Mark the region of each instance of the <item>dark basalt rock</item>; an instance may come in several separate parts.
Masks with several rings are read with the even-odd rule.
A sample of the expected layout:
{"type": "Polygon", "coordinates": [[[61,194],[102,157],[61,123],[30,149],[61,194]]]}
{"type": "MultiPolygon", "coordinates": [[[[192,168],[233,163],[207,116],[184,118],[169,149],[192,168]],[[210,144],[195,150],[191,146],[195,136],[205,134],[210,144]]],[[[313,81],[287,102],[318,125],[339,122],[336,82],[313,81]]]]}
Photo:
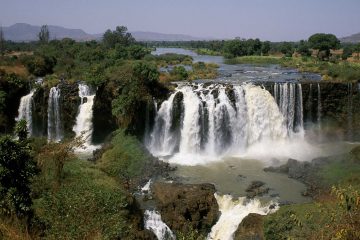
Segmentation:
{"type": "Polygon", "coordinates": [[[263,216],[259,215],[260,214],[251,213],[243,219],[238,228],[234,234],[234,240],[262,240],[264,239],[263,232],[263,216]]]}
{"type": "Polygon", "coordinates": [[[33,96],[32,109],[33,131],[33,136],[37,136],[38,137],[47,135],[47,118],[49,91],[51,89],[42,87],[41,88],[37,88],[33,96]]]}
{"type": "Polygon", "coordinates": [[[351,157],[353,162],[360,163],[360,146],[358,146],[354,148],[350,151],[351,157]]]}
{"type": "Polygon", "coordinates": [[[64,122],[64,131],[65,137],[67,137],[71,138],[75,136],[75,134],[72,130],[72,129],[76,122],[76,117],[78,112],[78,108],[80,104],[81,99],[78,95],[78,84],[74,83],[68,83],[62,82],[64,83],[59,84],[59,86],[61,93],[61,105],[62,115],[61,113],[63,124],[64,122]]]}
{"type": "Polygon", "coordinates": [[[128,229],[129,231],[124,239],[132,239],[151,240],[155,240],[157,239],[154,233],[144,228],[144,216],[142,211],[140,208],[139,204],[133,196],[129,195],[128,195],[126,199],[127,203],[126,210],[127,210],[126,215],[127,218],[132,227],[128,229]]]}
{"type": "Polygon", "coordinates": [[[249,198],[253,198],[257,196],[261,196],[268,193],[270,189],[266,187],[264,187],[265,183],[260,181],[252,181],[250,185],[249,185],[245,191],[247,192],[247,197],[249,198]]]}
{"type": "Polygon", "coordinates": [[[326,157],[323,157],[314,159],[310,162],[301,162],[294,159],[288,159],[287,163],[282,165],[278,167],[269,167],[264,169],[264,171],[281,173],[286,174],[291,178],[293,178],[302,182],[307,186],[307,191],[303,192],[303,196],[308,196],[315,197],[319,189],[324,188],[320,184],[317,174],[320,168],[329,163],[330,159],[326,157]]]}
{"type": "Polygon", "coordinates": [[[206,235],[210,232],[211,228],[216,222],[219,216],[219,207],[214,196],[215,190],[216,192],[214,185],[210,184],[203,184],[195,185],[191,184],[169,183],[164,183],[158,182],[153,185],[152,190],[155,199],[157,203],[157,208],[160,212],[163,220],[173,231],[177,231],[185,233],[192,229],[197,230],[201,233],[206,235]]]}

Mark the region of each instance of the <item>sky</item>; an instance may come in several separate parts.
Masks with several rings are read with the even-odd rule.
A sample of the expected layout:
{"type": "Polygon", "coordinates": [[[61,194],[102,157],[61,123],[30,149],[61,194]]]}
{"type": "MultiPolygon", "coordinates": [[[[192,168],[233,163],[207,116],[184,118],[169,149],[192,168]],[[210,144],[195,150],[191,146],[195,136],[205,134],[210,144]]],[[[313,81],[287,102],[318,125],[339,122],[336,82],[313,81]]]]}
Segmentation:
{"type": "Polygon", "coordinates": [[[127,26],[130,31],[148,31],[166,33],[186,34],[197,37],[216,38],[258,38],[262,40],[279,41],[294,41],[307,38],[311,35],[318,32],[331,33],[341,37],[360,32],[360,0],[101,0],[0,0],[0,25],[9,26],[15,23],[28,23],[34,25],[56,25],[71,28],[79,28],[89,33],[101,33],[108,29],[113,29],[119,25],[127,26]]]}

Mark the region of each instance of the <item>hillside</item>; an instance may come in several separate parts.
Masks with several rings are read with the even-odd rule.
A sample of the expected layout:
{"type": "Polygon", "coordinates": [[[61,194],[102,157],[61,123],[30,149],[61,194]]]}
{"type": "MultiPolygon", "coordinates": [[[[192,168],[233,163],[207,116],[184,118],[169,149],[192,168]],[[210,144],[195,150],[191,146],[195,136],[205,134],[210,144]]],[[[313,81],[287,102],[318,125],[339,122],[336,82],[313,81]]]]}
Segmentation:
{"type": "MultiPolygon", "coordinates": [[[[39,33],[41,26],[37,26],[24,23],[17,23],[8,27],[3,27],[5,39],[14,41],[18,42],[25,41],[32,41],[37,40],[37,34],[39,33]]],[[[52,39],[56,39],[71,38],[78,41],[95,40],[100,39],[103,33],[95,34],[90,34],[80,29],[71,29],[58,26],[49,25],[50,37],[52,39]]],[[[131,32],[137,41],[183,41],[200,40],[204,40],[203,38],[199,38],[187,35],[179,34],[167,34],[152,32],[135,31],[131,32]]]]}
{"type": "MultiPolygon", "coordinates": [[[[41,26],[36,26],[24,23],[17,23],[8,27],[3,27],[5,39],[15,41],[30,41],[37,40],[37,35],[40,30],[41,26]]],[[[71,38],[75,40],[88,40],[95,39],[95,36],[87,33],[80,29],[70,29],[58,26],[49,25],[48,27],[50,32],[51,39],[56,39],[71,38]]]]}
{"type": "Polygon", "coordinates": [[[206,40],[203,38],[199,38],[188,35],[180,34],[166,34],[153,32],[149,32],[138,31],[134,32],[131,32],[137,41],[187,41],[206,40]]]}
{"type": "Polygon", "coordinates": [[[343,42],[356,43],[360,42],[360,33],[356,33],[358,34],[354,34],[350,36],[346,37],[340,39],[342,43],[343,42]]]}

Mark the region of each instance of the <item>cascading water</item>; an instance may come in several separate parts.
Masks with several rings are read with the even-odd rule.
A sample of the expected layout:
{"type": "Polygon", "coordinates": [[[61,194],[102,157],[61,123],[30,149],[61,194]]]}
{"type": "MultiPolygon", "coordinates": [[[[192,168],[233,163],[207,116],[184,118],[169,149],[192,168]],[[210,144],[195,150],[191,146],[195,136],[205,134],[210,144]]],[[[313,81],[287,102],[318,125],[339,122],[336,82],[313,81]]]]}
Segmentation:
{"type": "Polygon", "coordinates": [[[261,202],[257,199],[249,200],[245,197],[241,197],[234,201],[231,195],[225,195],[221,196],[215,193],[215,197],[218,203],[221,215],[217,223],[213,226],[207,240],[219,240],[217,239],[226,240],[232,240],[233,236],[239,225],[244,218],[251,213],[254,213],[262,215],[266,215],[276,211],[278,208],[278,204],[270,203],[264,206],[262,206],[261,202]]]}
{"type": "Polygon", "coordinates": [[[61,117],[60,100],[60,88],[56,87],[52,87],[50,90],[48,102],[48,124],[47,129],[48,137],[48,141],[54,141],[58,142],[59,141],[63,138],[61,117]]]}
{"type": "Polygon", "coordinates": [[[176,140],[174,135],[171,131],[173,102],[176,95],[177,91],[170,96],[168,100],[164,101],[161,106],[157,113],[155,121],[155,125],[150,137],[149,149],[151,149],[154,155],[163,156],[170,155],[173,153],[175,146],[175,142],[176,140]]]}
{"type": "Polygon", "coordinates": [[[153,210],[146,210],[144,214],[145,216],[145,228],[153,232],[156,236],[158,240],[169,240],[176,239],[175,236],[170,229],[161,219],[161,217],[159,213],[153,210]]]}
{"type": "Polygon", "coordinates": [[[317,101],[318,99],[317,114],[317,121],[320,131],[321,129],[321,119],[322,115],[321,111],[322,113],[321,97],[321,89],[320,84],[317,85],[318,93],[318,97],[317,101]]]}
{"type": "Polygon", "coordinates": [[[79,84],[79,96],[81,99],[81,103],[79,107],[78,114],[76,118],[76,123],[74,127],[73,126],[73,130],[76,134],[76,138],[81,136],[84,141],[84,148],[88,148],[93,145],[91,145],[92,140],[93,124],[92,120],[93,118],[93,106],[95,94],[91,93],[90,87],[84,84],[79,84]]]}
{"type": "Polygon", "coordinates": [[[186,155],[190,161],[195,155],[208,156],[220,156],[226,154],[243,154],[249,146],[262,142],[280,141],[303,136],[303,123],[302,90],[301,85],[296,83],[285,83],[281,84],[275,84],[274,89],[275,99],[265,88],[251,84],[233,85],[214,84],[205,86],[201,84],[187,84],[178,86],[168,100],[162,103],[156,115],[154,127],[150,135],[150,143],[146,145],[153,155],[162,157],[173,155],[174,162],[178,162],[176,155],[186,159],[186,155]],[[178,115],[180,111],[181,124],[174,125],[174,115],[178,115]],[[182,105],[177,104],[174,100],[178,94],[182,95],[182,105]]]}
{"type": "Polygon", "coordinates": [[[295,133],[300,133],[298,134],[303,135],[304,131],[303,124],[303,105],[302,92],[302,88],[301,84],[289,83],[274,83],[274,97],[285,119],[287,128],[287,132],[290,136],[295,133]]]}
{"type": "Polygon", "coordinates": [[[16,119],[16,121],[22,120],[23,118],[25,121],[26,119],[29,136],[32,136],[33,134],[33,128],[32,113],[33,97],[35,90],[31,90],[31,92],[21,98],[19,107],[18,112],[18,116],[16,119]]]}

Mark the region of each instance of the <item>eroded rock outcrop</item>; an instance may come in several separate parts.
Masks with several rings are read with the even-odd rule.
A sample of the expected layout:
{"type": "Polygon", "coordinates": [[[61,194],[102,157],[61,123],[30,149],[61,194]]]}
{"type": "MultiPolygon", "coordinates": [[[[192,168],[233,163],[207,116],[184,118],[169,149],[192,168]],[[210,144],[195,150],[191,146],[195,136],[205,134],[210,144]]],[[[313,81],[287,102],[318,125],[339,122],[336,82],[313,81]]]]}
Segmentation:
{"type": "Polygon", "coordinates": [[[264,239],[263,234],[263,216],[258,214],[252,213],[251,213],[243,219],[241,223],[238,228],[234,234],[234,240],[262,240],[264,239]]]}
{"type": "Polygon", "coordinates": [[[193,184],[165,183],[158,182],[153,185],[152,190],[153,194],[158,206],[157,207],[161,215],[164,222],[174,231],[187,232],[193,229],[197,230],[201,233],[206,234],[210,231],[211,227],[215,224],[219,216],[219,207],[214,196],[215,188],[212,184],[203,184],[195,185],[193,184]]]}

